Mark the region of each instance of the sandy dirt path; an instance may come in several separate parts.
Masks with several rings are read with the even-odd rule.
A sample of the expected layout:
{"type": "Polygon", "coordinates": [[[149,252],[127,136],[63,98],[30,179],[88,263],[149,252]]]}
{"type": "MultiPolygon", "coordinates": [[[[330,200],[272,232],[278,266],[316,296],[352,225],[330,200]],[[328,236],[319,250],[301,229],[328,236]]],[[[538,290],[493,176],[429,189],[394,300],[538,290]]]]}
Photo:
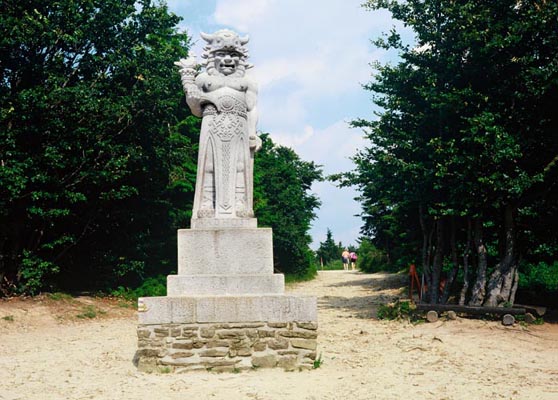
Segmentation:
{"type": "Polygon", "coordinates": [[[319,313],[319,349],[324,364],[312,371],[290,372],[275,369],[232,373],[144,374],[137,371],[131,362],[136,346],[136,321],[134,311],[114,305],[93,303],[102,314],[97,318],[85,321],[71,317],[90,299],[78,299],[66,307],[36,301],[0,301],[0,400],[95,399],[181,399],[305,399],[310,400],[351,399],[558,399],[558,325],[550,324],[526,328],[519,325],[504,327],[499,322],[462,319],[415,325],[407,323],[378,321],[373,318],[378,304],[385,303],[401,293],[406,277],[387,274],[363,274],[356,272],[322,271],[314,281],[289,286],[287,291],[318,295],[319,313]]]}

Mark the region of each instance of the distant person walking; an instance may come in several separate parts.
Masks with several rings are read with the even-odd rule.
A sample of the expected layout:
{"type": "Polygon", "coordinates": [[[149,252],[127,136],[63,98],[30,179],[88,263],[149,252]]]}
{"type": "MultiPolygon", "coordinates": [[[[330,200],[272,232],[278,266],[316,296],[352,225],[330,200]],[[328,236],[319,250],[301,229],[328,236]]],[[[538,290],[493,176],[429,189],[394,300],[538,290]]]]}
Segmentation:
{"type": "Polygon", "coordinates": [[[345,248],[341,256],[344,270],[348,270],[349,266],[349,260],[350,254],[347,248],[345,248]]]}
{"type": "Polygon", "coordinates": [[[350,252],[349,257],[351,265],[351,270],[355,270],[356,268],[356,262],[358,258],[357,254],[354,252],[350,252]]]}

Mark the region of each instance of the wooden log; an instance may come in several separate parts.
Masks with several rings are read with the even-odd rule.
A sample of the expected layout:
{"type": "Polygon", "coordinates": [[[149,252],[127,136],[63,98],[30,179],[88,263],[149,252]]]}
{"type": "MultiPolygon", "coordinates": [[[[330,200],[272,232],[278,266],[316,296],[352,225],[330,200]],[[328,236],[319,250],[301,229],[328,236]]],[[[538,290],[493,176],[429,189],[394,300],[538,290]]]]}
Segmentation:
{"type": "Polygon", "coordinates": [[[546,312],[546,307],[542,306],[526,305],[518,304],[514,304],[514,309],[515,307],[520,308],[524,308],[526,311],[531,313],[539,317],[545,316],[546,312]]]}
{"type": "Polygon", "coordinates": [[[515,323],[515,319],[513,315],[509,314],[505,314],[502,319],[502,324],[506,326],[510,326],[514,324],[515,323]]]}
{"type": "Polygon", "coordinates": [[[432,323],[438,321],[438,314],[436,311],[432,310],[430,310],[429,312],[428,310],[426,317],[427,321],[432,323]]]}
{"type": "Polygon", "coordinates": [[[526,310],[522,308],[487,307],[477,306],[466,306],[442,304],[417,304],[416,309],[420,311],[429,311],[431,310],[439,312],[448,311],[453,311],[459,313],[463,313],[479,315],[488,314],[496,314],[500,315],[504,314],[517,315],[521,315],[525,314],[526,310]]]}
{"type": "Polygon", "coordinates": [[[451,310],[447,312],[447,315],[448,319],[452,320],[456,320],[457,319],[457,315],[455,311],[451,310]]]}

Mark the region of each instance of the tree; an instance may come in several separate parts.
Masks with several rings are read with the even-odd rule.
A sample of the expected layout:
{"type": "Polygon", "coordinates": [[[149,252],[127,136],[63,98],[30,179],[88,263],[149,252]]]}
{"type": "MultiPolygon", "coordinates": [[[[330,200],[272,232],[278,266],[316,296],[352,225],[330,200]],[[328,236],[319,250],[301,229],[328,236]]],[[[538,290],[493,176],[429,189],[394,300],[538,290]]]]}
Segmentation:
{"type": "Polygon", "coordinates": [[[35,292],[53,285],[75,286],[113,284],[119,280],[136,278],[151,269],[169,268],[174,251],[168,248],[174,217],[181,215],[187,204],[173,204],[175,200],[186,201],[193,186],[194,153],[190,138],[182,132],[188,113],[173,62],[187,55],[188,37],[177,32],[178,17],[169,13],[165,5],[146,0],[64,0],[53,2],[15,1],[4,1],[0,24],[0,222],[0,284],[4,291],[35,292]]]}
{"type": "Polygon", "coordinates": [[[318,258],[324,265],[336,260],[340,260],[343,249],[341,243],[336,244],[332,233],[328,227],[326,234],[326,239],[324,242],[320,242],[319,248],[316,252],[318,258]]]}
{"type": "Polygon", "coordinates": [[[322,180],[322,173],[320,167],[311,162],[304,161],[290,148],[275,145],[267,133],[260,136],[263,142],[262,149],[256,153],[255,162],[254,191],[254,208],[260,226],[270,226],[273,230],[274,259],[275,269],[287,274],[296,275],[300,277],[313,274],[316,269],[314,256],[309,247],[311,239],[308,233],[311,222],[315,217],[315,209],[319,207],[320,202],[316,195],[310,192],[313,182],[322,180]]]}
{"type": "Polygon", "coordinates": [[[355,156],[356,173],[344,175],[344,184],[354,181],[361,192],[365,223],[363,233],[373,238],[374,244],[386,252],[391,260],[406,254],[420,260],[430,290],[429,300],[434,303],[447,300],[450,288],[461,268],[463,279],[462,302],[491,305],[513,302],[517,285],[519,260],[532,255],[531,249],[521,243],[529,230],[523,224],[537,224],[539,215],[556,191],[556,155],[558,151],[555,134],[558,119],[549,109],[557,97],[558,6],[553,2],[482,1],[446,2],[438,0],[387,1],[371,0],[365,6],[371,9],[387,8],[399,20],[414,30],[417,40],[412,46],[404,44],[395,30],[375,44],[387,49],[394,48],[400,52],[401,61],[395,65],[378,66],[377,78],[365,88],[376,93],[374,100],[383,110],[376,121],[357,120],[353,125],[365,128],[371,145],[355,156]],[[438,288],[443,275],[447,275],[446,289],[440,294],[438,288]]]}

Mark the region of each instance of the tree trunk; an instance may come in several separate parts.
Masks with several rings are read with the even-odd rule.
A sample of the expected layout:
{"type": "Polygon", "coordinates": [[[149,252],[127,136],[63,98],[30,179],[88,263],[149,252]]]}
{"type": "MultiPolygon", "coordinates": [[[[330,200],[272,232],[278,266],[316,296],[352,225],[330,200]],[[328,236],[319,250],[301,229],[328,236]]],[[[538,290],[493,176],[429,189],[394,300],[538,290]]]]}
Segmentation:
{"type": "Polygon", "coordinates": [[[434,257],[431,274],[431,283],[429,287],[429,298],[431,304],[437,304],[439,301],[439,295],[440,277],[442,269],[443,264],[444,246],[444,218],[439,218],[436,223],[436,245],[434,257]]]}
{"type": "Polygon", "coordinates": [[[464,280],[462,289],[460,294],[459,305],[464,305],[465,303],[468,290],[469,286],[469,259],[471,244],[471,230],[472,230],[470,217],[467,222],[468,225],[467,228],[467,241],[463,256],[464,280]]]}
{"type": "Polygon", "coordinates": [[[432,238],[436,224],[431,224],[430,230],[427,225],[422,203],[419,207],[419,219],[421,228],[423,235],[422,260],[422,269],[426,287],[431,288],[431,267],[430,269],[431,262],[432,238]]]}
{"type": "Polygon", "coordinates": [[[514,208],[510,205],[506,205],[505,210],[504,222],[505,236],[505,248],[502,260],[498,264],[490,277],[487,288],[487,297],[483,305],[493,307],[498,306],[504,303],[513,303],[512,293],[515,298],[515,292],[513,289],[516,285],[517,265],[515,257],[515,238],[514,213],[514,208]]]}
{"type": "Polygon", "coordinates": [[[453,267],[450,273],[444,286],[443,293],[441,299],[441,304],[447,303],[451,289],[451,288],[456,277],[459,269],[459,265],[457,253],[456,240],[456,229],[455,218],[453,215],[451,218],[450,245],[451,249],[451,256],[453,267]]]}
{"type": "Polygon", "coordinates": [[[477,271],[477,278],[473,288],[471,298],[468,305],[477,306],[482,305],[486,292],[486,281],[487,259],[487,250],[483,241],[483,226],[481,218],[475,219],[474,232],[474,242],[477,253],[478,264],[477,271]]]}

